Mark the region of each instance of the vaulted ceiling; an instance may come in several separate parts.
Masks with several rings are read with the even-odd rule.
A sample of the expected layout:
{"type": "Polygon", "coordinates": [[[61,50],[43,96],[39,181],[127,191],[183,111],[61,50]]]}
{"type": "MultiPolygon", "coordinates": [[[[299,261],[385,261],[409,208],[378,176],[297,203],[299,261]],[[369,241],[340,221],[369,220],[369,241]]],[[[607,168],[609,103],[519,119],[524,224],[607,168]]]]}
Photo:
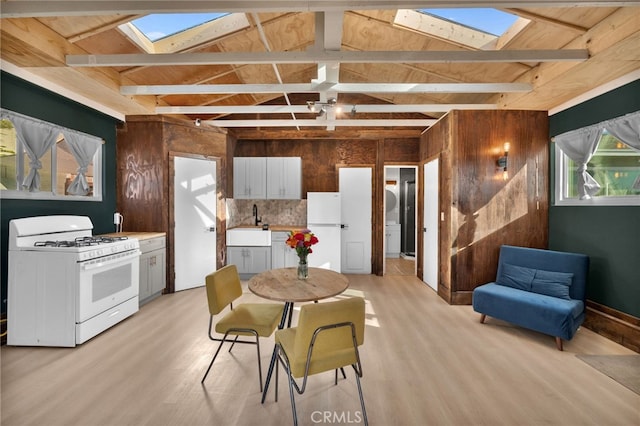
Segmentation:
{"type": "Polygon", "coordinates": [[[356,1],[41,1],[5,1],[1,2],[1,49],[2,69],[62,93],[123,120],[126,115],[153,114],[171,115],[222,127],[303,129],[348,127],[425,128],[450,109],[514,109],[553,110],[605,87],[611,88],[640,78],[640,1],[356,1]],[[517,15],[519,19],[499,38],[439,18],[417,12],[417,8],[492,7],[517,15]],[[231,14],[153,43],[129,22],[149,13],[226,12],[231,14]]]}

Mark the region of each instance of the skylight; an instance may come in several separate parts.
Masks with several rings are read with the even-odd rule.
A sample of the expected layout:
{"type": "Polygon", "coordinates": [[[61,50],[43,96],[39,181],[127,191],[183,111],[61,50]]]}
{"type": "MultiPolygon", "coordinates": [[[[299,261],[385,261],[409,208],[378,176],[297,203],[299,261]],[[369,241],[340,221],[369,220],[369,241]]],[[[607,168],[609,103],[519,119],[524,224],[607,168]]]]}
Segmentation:
{"type": "Polygon", "coordinates": [[[504,34],[518,18],[518,16],[490,8],[446,8],[444,9],[420,9],[419,12],[429,14],[462,25],[481,31],[497,36],[504,34]]]}
{"type": "Polygon", "coordinates": [[[154,42],[161,39],[184,31],[227,15],[227,13],[185,13],[183,14],[153,14],[131,21],[150,41],[154,42]]]}

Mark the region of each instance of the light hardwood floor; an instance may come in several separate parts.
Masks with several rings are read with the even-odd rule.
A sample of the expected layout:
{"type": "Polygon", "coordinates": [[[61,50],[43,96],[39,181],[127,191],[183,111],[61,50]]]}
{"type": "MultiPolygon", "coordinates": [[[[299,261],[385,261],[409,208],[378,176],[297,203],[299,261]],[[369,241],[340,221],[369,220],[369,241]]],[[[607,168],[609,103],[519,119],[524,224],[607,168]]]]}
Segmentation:
{"type": "MultiPolygon", "coordinates": [[[[470,306],[449,306],[414,276],[351,276],[349,293],[363,295],[367,302],[367,325],[361,353],[364,372],[362,383],[370,425],[640,425],[640,396],[579,360],[575,354],[629,354],[633,352],[582,327],[563,352],[557,351],[553,338],[490,319],[482,325],[470,306]]],[[[199,384],[216,344],[206,337],[208,315],[203,287],[163,296],[144,306],[137,314],[77,348],[55,348],[1,347],[1,425],[286,425],[292,423],[288,391],[282,370],[280,376],[279,402],[274,402],[273,382],[265,405],[260,403],[254,346],[237,345],[231,354],[223,349],[204,385],[199,384]]],[[[349,368],[346,379],[334,386],[332,372],[313,376],[304,395],[297,397],[300,424],[353,424],[360,419],[354,373],[349,368]]],[[[274,338],[262,340],[262,359],[265,376],[274,338]]],[[[260,300],[249,292],[242,296],[244,301],[260,300]]]]}
{"type": "Polygon", "coordinates": [[[385,275],[409,275],[416,276],[415,265],[415,261],[414,259],[399,257],[401,258],[385,258],[385,275]]]}

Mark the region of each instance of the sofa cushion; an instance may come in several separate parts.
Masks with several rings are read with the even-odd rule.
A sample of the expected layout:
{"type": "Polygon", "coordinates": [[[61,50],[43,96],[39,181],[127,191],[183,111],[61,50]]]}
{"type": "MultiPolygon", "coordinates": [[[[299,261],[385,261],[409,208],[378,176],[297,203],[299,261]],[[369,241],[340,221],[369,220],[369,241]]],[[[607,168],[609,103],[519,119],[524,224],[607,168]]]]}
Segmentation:
{"type": "Polygon", "coordinates": [[[474,311],[527,328],[567,340],[571,339],[578,327],[584,321],[584,303],[580,300],[571,299],[569,300],[516,289],[494,283],[488,283],[474,289],[472,302],[474,311]]]}
{"type": "Polygon", "coordinates": [[[542,270],[536,270],[531,285],[530,291],[541,294],[564,299],[570,300],[569,290],[572,283],[573,275],[572,273],[568,273],[542,270]]]}
{"type": "Polygon", "coordinates": [[[534,269],[523,267],[506,263],[502,265],[500,275],[496,281],[497,284],[522,290],[531,291],[532,282],[535,276],[536,270],[534,269]]]}

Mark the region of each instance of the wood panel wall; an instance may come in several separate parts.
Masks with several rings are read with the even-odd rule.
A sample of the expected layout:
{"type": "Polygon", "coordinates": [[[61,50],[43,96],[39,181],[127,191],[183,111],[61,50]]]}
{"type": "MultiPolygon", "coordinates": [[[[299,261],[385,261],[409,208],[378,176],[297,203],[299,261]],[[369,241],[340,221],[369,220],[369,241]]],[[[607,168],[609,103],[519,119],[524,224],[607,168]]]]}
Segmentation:
{"type": "Polygon", "coordinates": [[[439,254],[440,274],[437,292],[451,304],[467,304],[471,302],[471,293],[475,287],[495,279],[499,250],[502,244],[541,248],[546,248],[548,244],[548,113],[541,111],[502,111],[452,111],[422,135],[420,153],[423,163],[435,157],[440,158],[440,185],[439,204],[444,220],[440,222],[440,250],[439,254]],[[496,161],[503,153],[503,142],[510,142],[511,147],[508,158],[508,180],[503,180],[501,170],[497,169],[496,161]]]}
{"type": "Polygon", "coordinates": [[[210,127],[197,127],[190,121],[180,120],[159,116],[128,116],[125,124],[118,129],[116,153],[117,173],[116,181],[117,195],[117,209],[124,216],[123,231],[158,232],[167,232],[167,279],[166,292],[173,292],[175,279],[174,258],[173,185],[173,156],[201,157],[215,160],[217,172],[218,203],[217,208],[218,213],[217,224],[218,246],[217,261],[218,267],[222,266],[224,258],[225,231],[226,220],[224,216],[227,181],[227,166],[229,159],[228,148],[234,146],[235,140],[227,135],[225,131],[210,127]]]}
{"type": "MultiPolygon", "coordinates": [[[[451,304],[470,303],[472,289],[495,278],[499,245],[506,244],[546,248],[548,220],[548,119],[545,111],[452,111],[421,135],[407,131],[369,130],[358,133],[352,129],[320,132],[264,131],[261,139],[259,130],[226,132],[207,127],[197,128],[192,122],[152,116],[127,117],[127,122],[118,132],[118,209],[125,216],[124,229],[128,231],[167,231],[169,265],[167,291],[173,291],[173,226],[171,220],[171,155],[200,155],[215,159],[218,163],[219,212],[218,229],[219,247],[224,247],[225,216],[224,199],[232,194],[232,159],[236,156],[298,156],[302,158],[303,180],[303,197],[309,191],[338,191],[339,167],[365,166],[373,168],[372,273],[383,274],[384,209],[384,165],[421,165],[434,158],[440,159],[440,186],[439,203],[445,219],[440,223],[439,294],[451,304]],[[509,158],[509,179],[504,182],[495,164],[505,141],[512,143],[509,158]]],[[[423,193],[418,190],[418,229],[422,229],[423,193]]],[[[422,235],[418,232],[417,258],[422,259],[422,235]]],[[[424,180],[421,166],[418,173],[419,183],[424,180]]],[[[422,277],[422,262],[418,262],[418,276],[422,277]]],[[[221,249],[217,261],[222,265],[223,257],[221,249]]]]}

